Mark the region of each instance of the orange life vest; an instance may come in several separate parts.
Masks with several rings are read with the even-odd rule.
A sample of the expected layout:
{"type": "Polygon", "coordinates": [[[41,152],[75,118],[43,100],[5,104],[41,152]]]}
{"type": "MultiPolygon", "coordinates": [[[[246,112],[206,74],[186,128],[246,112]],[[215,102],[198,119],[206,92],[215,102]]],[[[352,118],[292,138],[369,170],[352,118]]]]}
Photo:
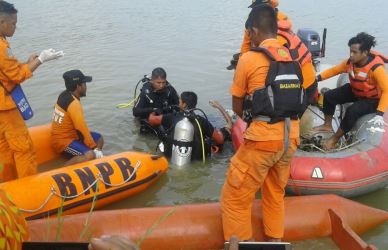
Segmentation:
{"type": "Polygon", "coordinates": [[[371,54],[379,56],[384,62],[384,63],[388,63],[388,57],[376,51],[372,50],[371,49],[371,54]]]}
{"type": "Polygon", "coordinates": [[[311,62],[312,58],[312,56],[310,52],[306,46],[297,35],[292,32],[290,28],[290,23],[286,20],[280,20],[282,21],[278,21],[278,35],[282,36],[283,37],[287,40],[287,46],[289,50],[293,60],[297,61],[302,65],[303,65],[308,62],[311,62]]]}
{"type": "Polygon", "coordinates": [[[255,51],[260,53],[264,53],[271,61],[267,76],[265,82],[265,87],[255,90],[252,96],[251,114],[254,119],[264,120],[271,123],[275,123],[289,117],[296,119],[298,114],[301,112],[305,103],[305,92],[302,85],[303,79],[301,71],[300,64],[292,59],[291,55],[286,47],[279,47],[261,46],[256,48],[251,48],[251,51],[255,51]]]}
{"type": "Polygon", "coordinates": [[[348,72],[353,94],[358,97],[364,98],[379,99],[381,96],[381,91],[377,84],[371,84],[369,76],[369,72],[375,70],[379,66],[384,66],[384,63],[387,63],[388,61],[384,56],[372,50],[370,53],[374,57],[368,64],[361,68],[359,68],[355,71],[353,63],[348,60],[347,65],[347,72],[348,72]]]}

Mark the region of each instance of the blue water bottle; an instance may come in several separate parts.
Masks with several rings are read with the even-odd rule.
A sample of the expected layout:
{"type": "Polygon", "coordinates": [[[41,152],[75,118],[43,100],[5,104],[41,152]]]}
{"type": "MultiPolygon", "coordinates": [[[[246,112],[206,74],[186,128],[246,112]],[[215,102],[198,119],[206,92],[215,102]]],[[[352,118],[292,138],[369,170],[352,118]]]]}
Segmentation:
{"type": "Polygon", "coordinates": [[[21,114],[24,120],[28,120],[33,117],[33,112],[31,106],[30,106],[20,85],[16,85],[16,86],[12,91],[10,94],[17,107],[21,114]]]}

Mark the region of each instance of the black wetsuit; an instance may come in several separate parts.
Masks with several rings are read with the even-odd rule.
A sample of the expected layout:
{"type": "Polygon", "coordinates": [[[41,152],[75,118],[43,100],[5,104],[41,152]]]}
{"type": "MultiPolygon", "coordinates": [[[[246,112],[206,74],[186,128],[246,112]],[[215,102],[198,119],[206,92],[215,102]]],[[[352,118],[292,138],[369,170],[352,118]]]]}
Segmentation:
{"type": "Polygon", "coordinates": [[[179,106],[179,98],[177,93],[175,89],[168,83],[164,89],[160,91],[154,91],[149,81],[142,86],[141,92],[135,105],[133,109],[133,115],[141,119],[147,119],[150,113],[154,112],[158,114],[164,114],[172,112],[171,106],[179,106]]]}
{"type": "MultiPolygon", "coordinates": [[[[208,156],[211,154],[212,138],[214,128],[210,122],[202,116],[193,113],[187,117],[191,122],[194,128],[193,147],[192,156],[192,160],[200,160],[203,158],[202,151],[202,145],[200,131],[197,122],[195,121],[195,117],[201,127],[202,133],[204,139],[205,155],[208,156]]],[[[173,138],[176,124],[185,117],[183,112],[177,112],[164,115],[163,116],[159,133],[160,133],[160,138],[164,143],[165,147],[164,154],[169,157],[171,156],[173,138]]]]}

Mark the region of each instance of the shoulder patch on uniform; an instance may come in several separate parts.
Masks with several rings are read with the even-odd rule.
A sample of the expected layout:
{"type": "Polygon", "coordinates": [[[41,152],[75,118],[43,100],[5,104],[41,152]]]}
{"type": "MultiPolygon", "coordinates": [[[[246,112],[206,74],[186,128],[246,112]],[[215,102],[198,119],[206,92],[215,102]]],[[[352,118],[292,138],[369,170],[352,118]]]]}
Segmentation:
{"type": "Polygon", "coordinates": [[[279,48],[277,52],[279,55],[280,56],[284,58],[287,58],[288,57],[288,53],[282,48],[279,48]]]}

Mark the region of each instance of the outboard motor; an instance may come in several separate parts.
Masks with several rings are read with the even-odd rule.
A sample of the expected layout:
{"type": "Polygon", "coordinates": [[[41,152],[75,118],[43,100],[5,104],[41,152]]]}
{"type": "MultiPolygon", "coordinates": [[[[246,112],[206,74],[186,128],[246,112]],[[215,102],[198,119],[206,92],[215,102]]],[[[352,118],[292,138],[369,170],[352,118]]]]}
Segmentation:
{"type": "Polygon", "coordinates": [[[305,28],[297,30],[297,35],[302,41],[306,46],[308,48],[312,55],[313,63],[316,69],[316,71],[319,71],[319,66],[320,62],[319,59],[320,57],[324,57],[325,47],[326,30],[325,28],[323,36],[322,49],[321,46],[321,40],[319,34],[315,31],[311,29],[305,28]]]}
{"type": "Polygon", "coordinates": [[[319,34],[315,31],[311,29],[303,28],[305,29],[299,29],[297,32],[297,36],[299,37],[309,50],[314,58],[322,56],[321,55],[320,38],[319,34]]]}
{"type": "Polygon", "coordinates": [[[178,166],[182,166],[186,164],[191,162],[191,158],[193,147],[194,127],[188,118],[184,117],[182,120],[177,123],[175,127],[172,145],[171,160],[172,163],[178,166]]]}

